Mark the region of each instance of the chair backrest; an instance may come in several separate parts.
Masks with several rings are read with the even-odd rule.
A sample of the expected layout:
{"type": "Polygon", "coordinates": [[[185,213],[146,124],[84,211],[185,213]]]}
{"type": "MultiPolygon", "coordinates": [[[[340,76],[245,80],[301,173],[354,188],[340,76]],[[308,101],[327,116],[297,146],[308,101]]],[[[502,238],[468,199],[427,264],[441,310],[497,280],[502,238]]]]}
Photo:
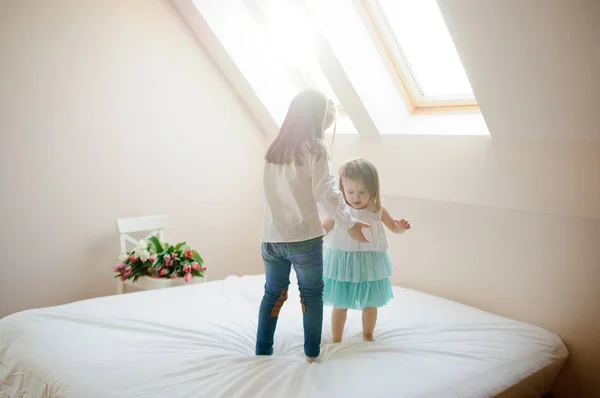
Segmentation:
{"type": "Polygon", "coordinates": [[[117,229],[120,235],[121,253],[126,255],[127,251],[127,242],[137,246],[140,241],[131,237],[129,234],[139,232],[149,232],[148,236],[157,236],[162,241],[164,241],[164,230],[168,224],[168,219],[166,215],[155,215],[157,216],[152,216],[118,219],[117,222],[117,229]]]}

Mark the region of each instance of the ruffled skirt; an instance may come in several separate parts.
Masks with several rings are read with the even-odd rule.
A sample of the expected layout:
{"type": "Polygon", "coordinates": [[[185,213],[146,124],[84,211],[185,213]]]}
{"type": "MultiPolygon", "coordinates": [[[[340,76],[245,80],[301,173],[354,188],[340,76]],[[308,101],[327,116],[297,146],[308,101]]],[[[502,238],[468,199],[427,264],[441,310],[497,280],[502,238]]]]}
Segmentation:
{"type": "Polygon", "coordinates": [[[367,251],[363,252],[348,252],[337,249],[328,249],[325,255],[323,276],[324,280],[324,303],[337,308],[343,308],[361,310],[367,307],[380,307],[386,304],[394,295],[389,277],[393,270],[390,258],[386,252],[367,251]]]}

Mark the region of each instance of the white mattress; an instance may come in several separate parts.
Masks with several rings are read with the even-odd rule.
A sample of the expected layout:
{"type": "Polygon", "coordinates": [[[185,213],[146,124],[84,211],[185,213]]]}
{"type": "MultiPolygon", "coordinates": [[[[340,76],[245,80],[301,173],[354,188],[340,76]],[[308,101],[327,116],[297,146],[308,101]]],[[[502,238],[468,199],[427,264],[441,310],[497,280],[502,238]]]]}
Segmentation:
{"type": "MultiPolygon", "coordinates": [[[[308,364],[304,362],[301,314],[296,285],[293,278],[288,300],[282,310],[276,334],[275,356],[254,357],[255,332],[264,276],[229,277],[228,279],[203,284],[98,298],[60,306],[17,313],[0,320],[0,396],[55,397],[435,397],[539,396],[549,389],[569,353],[560,338],[542,329],[493,315],[465,306],[418,292],[395,287],[395,298],[380,311],[375,344],[360,341],[360,312],[350,312],[343,344],[323,344],[321,363],[308,364]]],[[[330,339],[330,308],[326,306],[323,339],[330,339]]]]}

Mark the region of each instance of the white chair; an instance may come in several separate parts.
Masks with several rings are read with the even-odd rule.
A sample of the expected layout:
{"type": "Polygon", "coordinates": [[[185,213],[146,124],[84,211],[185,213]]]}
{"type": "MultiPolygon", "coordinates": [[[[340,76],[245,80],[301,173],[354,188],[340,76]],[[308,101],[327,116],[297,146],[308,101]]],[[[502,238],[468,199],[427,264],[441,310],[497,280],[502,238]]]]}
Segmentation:
{"type": "MultiPolygon", "coordinates": [[[[166,215],[153,216],[119,219],[117,221],[117,229],[120,235],[120,244],[121,254],[128,254],[127,243],[137,246],[140,239],[135,239],[128,234],[143,232],[148,233],[145,237],[153,236],[157,236],[161,242],[164,241],[164,231],[168,225],[168,219],[166,215]]],[[[125,281],[117,280],[117,294],[122,294],[126,285],[134,286],[137,288],[146,290],[177,286],[185,284],[183,278],[179,278],[174,280],[162,278],[153,278],[146,276],[142,276],[134,283],[129,280],[125,281]]],[[[204,282],[206,278],[194,277],[188,284],[204,282]]]]}

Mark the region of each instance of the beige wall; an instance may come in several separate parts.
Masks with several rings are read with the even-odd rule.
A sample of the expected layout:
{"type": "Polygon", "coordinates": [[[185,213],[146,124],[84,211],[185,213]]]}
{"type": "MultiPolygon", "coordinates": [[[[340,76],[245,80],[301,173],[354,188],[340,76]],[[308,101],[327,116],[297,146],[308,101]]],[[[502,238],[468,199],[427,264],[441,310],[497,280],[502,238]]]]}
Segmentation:
{"type": "Polygon", "coordinates": [[[336,139],[333,154],[335,168],[348,157],[365,156],[375,161],[380,171],[385,204],[396,217],[405,217],[411,221],[412,231],[404,236],[390,236],[392,258],[395,264],[394,283],[451,299],[505,316],[535,324],[559,334],[568,346],[571,355],[555,387],[559,397],[587,397],[600,395],[600,383],[595,375],[600,366],[600,313],[597,308],[600,294],[600,145],[496,142],[483,137],[385,136],[378,140],[361,140],[355,136],[340,135],[336,139]]]}
{"type": "Polygon", "coordinates": [[[259,131],[168,0],[38,1],[7,0],[0,2],[0,152],[2,198],[0,216],[2,221],[0,291],[0,317],[16,311],[113,293],[115,287],[111,271],[119,251],[115,222],[117,218],[166,213],[171,218],[167,238],[188,241],[204,256],[212,279],[238,273],[260,272],[261,268],[257,234],[260,228],[261,200],[260,174],[263,142],[259,131]]]}
{"type": "Polygon", "coordinates": [[[600,2],[595,0],[543,1],[534,0],[506,1],[437,0],[494,141],[487,144],[466,139],[451,140],[434,137],[428,142],[416,138],[398,139],[396,150],[410,154],[411,163],[402,158],[386,171],[389,177],[397,175],[410,186],[403,195],[436,200],[432,202],[419,201],[414,210],[416,218],[423,211],[440,215],[440,222],[433,223],[430,215],[426,239],[436,243],[432,252],[425,252],[426,240],[409,249],[409,272],[419,272],[416,267],[426,268],[419,279],[405,275],[409,283],[496,312],[544,326],[559,333],[572,353],[556,389],[560,397],[600,397],[600,382],[596,374],[600,366],[600,313],[597,308],[600,298],[597,287],[600,283],[600,193],[600,84],[600,2]],[[443,237],[451,223],[458,223],[456,234],[443,237]],[[447,270],[436,274],[430,265],[440,263],[447,270]]]}
{"type": "Polygon", "coordinates": [[[378,139],[362,139],[357,135],[340,135],[336,135],[333,154],[336,164],[352,156],[367,156],[376,161],[380,172],[386,181],[385,192],[394,195],[546,213],[600,219],[600,144],[588,143],[538,142],[522,142],[503,140],[481,136],[385,135],[378,139]]]}
{"type": "Polygon", "coordinates": [[[521,0],[515,1],[437,0],[445,20],[492,135],[502,139],[600,143],[600,89],[600,41],[600,0],[521,0]]]}

